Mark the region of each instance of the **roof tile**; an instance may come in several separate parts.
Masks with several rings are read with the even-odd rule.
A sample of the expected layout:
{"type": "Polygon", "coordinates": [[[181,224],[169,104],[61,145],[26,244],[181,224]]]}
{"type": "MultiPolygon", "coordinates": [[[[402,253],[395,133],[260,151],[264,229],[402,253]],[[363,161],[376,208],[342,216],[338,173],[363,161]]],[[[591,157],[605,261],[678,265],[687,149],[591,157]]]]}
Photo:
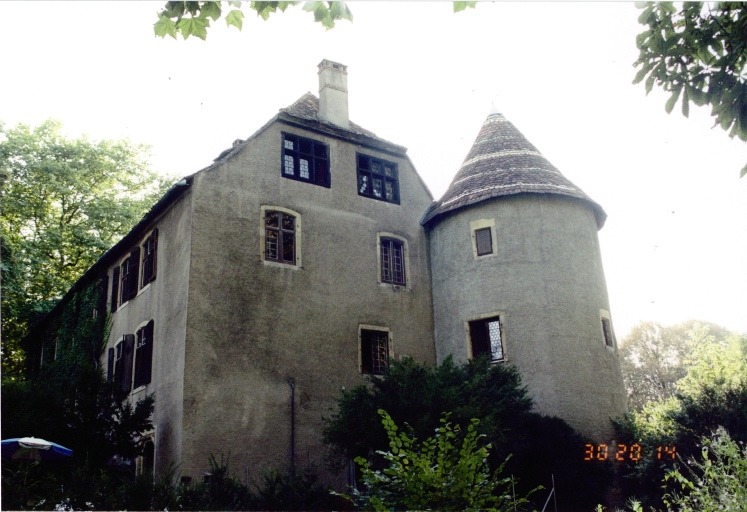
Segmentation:
{"type": "Polygon", "coordinates": [[[500,113],[489,115],[468,154],[449,187],[440,200],[434,202],[422,220],[423,225],[452,211],[493,198],[527,193],[536,194],[555,194],[580,199],[592,209],[599,228],[603,225],[606,215],[601,206],[592,200],[579,188],[564,176],[500,113]]]}

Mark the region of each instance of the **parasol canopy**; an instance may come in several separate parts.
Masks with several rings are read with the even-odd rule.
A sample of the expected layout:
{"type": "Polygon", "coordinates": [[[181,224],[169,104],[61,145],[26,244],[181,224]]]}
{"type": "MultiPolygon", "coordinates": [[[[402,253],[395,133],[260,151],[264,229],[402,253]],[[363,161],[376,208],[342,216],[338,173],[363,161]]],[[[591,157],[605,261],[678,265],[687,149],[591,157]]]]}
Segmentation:
{"type": "Polygon", "coordinates": [[[1,440],[2,459],[17,460],[62,460],[72,455],[73,451],[70,449],[55,443],[40,438],[29,437],[1,440]]]}

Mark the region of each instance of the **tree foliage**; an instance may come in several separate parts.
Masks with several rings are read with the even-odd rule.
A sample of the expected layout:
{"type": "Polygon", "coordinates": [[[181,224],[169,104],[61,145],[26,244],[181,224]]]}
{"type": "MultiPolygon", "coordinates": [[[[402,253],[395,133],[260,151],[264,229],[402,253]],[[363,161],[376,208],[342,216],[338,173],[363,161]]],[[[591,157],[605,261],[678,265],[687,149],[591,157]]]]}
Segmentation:
{"type": "MultiPolygon", "coordinates": [[[[680,100],[683,115],[688,117],[690,103],[709,106],[716,125],[727,131],[730,137],[747,141],[747,75],[744,70],[747,63],[747,4],[740,2],[716,2],[710,3],[684,2],[678,8],[671,2],[644,3],[638,21],[647,28],[637,36],[636,43],[640,53],[634,65],[639,69],[633,83],[644,82],[647,94],[656,85],[671,94],[664,107],[669,114],[680,100]]],[[[747,175],[747,165],[740,174],[747,175]]]]}
{"type": "Polygon", "coordinates": [[[747,445],[734,441],[724,429],[718,429],[711,438],[703,437],[703,446],[700,459],[692,458],[688,465],[678,467],[668,472],[665,479],[676,484],[681,488],[664,497],[664,501],[670,509],[685,512],[747,511],[747,445]]]}
{"type": "Polygon", "coordinates": [[[62,135],[62,125],[54,121],[47,121],[34,128],[24,125],[7,127],[0,122],[0,198],[3,206],[0,215],[0,240],[2,244],[2,283],[3,378],[20,377],[23,357],[17,343],[26,334],[29,324],[46,312],[93,263],[115,242],[130,230],[166,188],[166,182],[148,169],[145,158],[145,148],[125,141],[91,141],[86,138],[70,139],[62,135]]]}
{"type": "MultiPolygon", "coordinates": [[[[677,453],[686,458],[696,456],[703,438],[710,437],[717,429],[722,429],[738,442],[747,442],[747,337],[731,333],[717,326],[692,322],[685,325],[670,327],[657,326],[654,331],[649,324],[641,332],[665,334],[671,339],[661,344],[668,347],[674,338],[681,343],[680,350],[660,350],[658,355],[677,353],[678,379],[671,382],[669,392],[655,397],[634,410],[619,423],[619,439],[623,442],[637,442],[645,446],[676,446],[677,453]]],[[[661,506],[660,482],[669,468],[655,458],[647,458],[623,470],[631,487],[628,492],[634,493],[648,506],[661,506]]],[[[642,337],[636,335],[630,351],[620,349],[626,359],[637,352],[633,349],[641,340],[661,342],[662,337],[642,337]]],[[[661,366],[653,364],[648,366],[654,374],[661,366]]],[[[650,377],[648,381],[656,381],[656,377],[650,377]]]]}
{"type": "Polygon", "coordinates": [[[26,507],[26,501],[16,502],[18,487],[17,478],[33,476],[40,482],[52,482],[56,485],[43,485],[32,495],[28,493],[21,498],[62,500],[59,489],[64,486],[68,505],[75,508],[88,507],[88,501],[102,508],[110,508],[118,505],[109,494],[109,484],[117,482],[117,474],[109,469],[108,464],[115,455],[131,460],[141,452],[141,435],[152,429],[151,417],[155,398],[150,395],[132,404],[128,393],[103,378],[98,362],[109,333],[109,325],[106,315],[92,315],[101,303],[103,289],[96,282],[74,293],[53,325],[55,345],[48,348],[44,364],[29,380],[5,381],[2,386],[2,422],[0,426],[2,438],[34,436],[54,441],[73,450],[73,455],[62,470],[54,466],[41,465],[37,468],[24,467],[23,463],[3,462],[3,502],[26,507]]]}
{"type": "MultiPolygon", "coordinates": [[[[258,17],[267,20],[271,14],[285,11],[288,7],[299,5],[300,1],[254,1],[244,2],[236,0],[222,1],[201,0],[197,1],[168,1],[158,15],[158,19],[154,25],[154,33],[160,37],[170,36],[176,39],[179,34],[185,39],[194,36],[205,40],[212,21],[218,21],[222,16],[227,26],[242,30],[245,16],[243,9],[247,5],[249,11],[254,11],[258,17]]],[[[327,30],[334,28],[337,21],[345,20],[352,21],[353,15],[346,2],[338,0],[332,1],[323,1],[315,0],[303,2],[303,10],[313,13],[315,22],[319,23],[327,30]]],[[[476,5],[476,1],[453,1],[453,12],[459,12],[476,5]]]]}
{"type": "Polygon", "coordinates": [[[740,357],[732,358],[730,362],[723,355],[739,350],[740,336],[714,324],[694,321],[690,321],[678,325],[666,326],[651,322],[643,322],[634,327],[626,338],[622,341],[620,351],[622,372],[627,390],[629,403],[634,410],[640,411],[652,402],[662,402],[674,397],[681,386],[698,386],[693,380],[700,374],[717,371],[723,371],[733,375],[738,375],[738,368],[732,366],[739,364],[740,357]],[[715,364],[719,361],[724,364],[715,364]]]}
{"type": "MultiPolygon", "coordinates": [[[[154,31],[157,36],[162,37],[170,36],[174,38],[179,34],[185,39],[194,36],[205,40],[211,22],[224,17],[227,26],[232,26],[242,30],[244,17],[243,7],[248,6],[249,11],[254,11],[258,17],[267,20],[272,13],[283,12],[290,6],[299,5],[299,1],[256,1],[244,2],[235,0],[226,2],[205,0],[198,1],[168,1],[163,9],[158,15],[158,19],[154,25],[154,31]]],[[[320,23],[327,29],[333,28],[336,22],[342,20],[352,20],[352,13],[344,1],[311,1],[304,2],[303,9],[313,13],[315,21],[320,23]]]]}
{"type": "Polygon", "coordinates": [[[355,462],[360,466],[364,492],[354,494],[357,502],[364,509],[383,510],[441,510],[445,511],[480,510],[515,510],[526,503],[525,499],[516,499],[512,492],[512,478],[500,476],[504,465],[492,472],[488,463],[488,455],[491,445],[484,442],[484,437],[478,433],[479,420],[472,419],[464,433],[459,425],[450,422],[448,413],[441,416],[440,425],[432,436],[422,441],[400,429],[385,411],[379,410],[381,421],[388,438],[388,450],[378,452],[385,459],[385,467],[376,470],[364,457],[358,457],[355,462]]]}
{"type": "Polygon", "coordinates": [[[538,485],[550,486],[553,473],[557,486],[564,488],[566,505],[590,506],[602,499],[601,493],[607,484],[609,475],[583,463],[581,453],[585,441],[562,420],[543,416],[532,412],[532,402],[522,384],[518,371],[510,365],[492,365],[483,357],[458,366],[449,358],[436,367],[421,365],[408,358],[393,362],[381,377],[372,377],[369,384],[342,391],[335,411],[325,420],[324,439],[339,456],[340,462],[364,456],[374,465],[384,463],[370,454],[386,450],[389,445],[387,433],[380,421],[378,410],[384,409],[398,426],[407,424],[412,436],[425,440],[438,427],[443,413],[451,413],[449,419],[454,424],[469,425],[474,417],[479,420],[478,432],[493,446],[488,460],[494,471],[512,454],[505,470],[518,479],[517,493],[525,494],[538,485]]]}

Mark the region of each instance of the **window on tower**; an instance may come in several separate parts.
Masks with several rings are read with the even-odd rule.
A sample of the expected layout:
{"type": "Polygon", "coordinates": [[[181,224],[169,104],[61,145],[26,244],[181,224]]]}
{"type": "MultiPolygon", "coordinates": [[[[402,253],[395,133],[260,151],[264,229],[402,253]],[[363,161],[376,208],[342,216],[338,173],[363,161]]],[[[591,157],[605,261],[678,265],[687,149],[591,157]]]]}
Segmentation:
{"type": "Polygon", "coordinates": [[[504,353],[502,329],[501,320],[499,316],[469,321],[469,330],[471,354],[473,358],[485,355],[489,356],[492,362],[504,361],[504,353]]]}
{"type": "Polygon", "coordinates": [[[605,344],[605,346],[610,348],[614,348],[614,337],[609,317],[605,316],[601,316],[601,323],[602,333],[605,344]]]}
{"type": "Polygon", "coordinates": [[[489,257],[496,254],[496,249],[494,244],[496,228],[494,219],[479,219],[471,221],[469,226],[471,234],[473,256],[475,259],[489,257]]]}

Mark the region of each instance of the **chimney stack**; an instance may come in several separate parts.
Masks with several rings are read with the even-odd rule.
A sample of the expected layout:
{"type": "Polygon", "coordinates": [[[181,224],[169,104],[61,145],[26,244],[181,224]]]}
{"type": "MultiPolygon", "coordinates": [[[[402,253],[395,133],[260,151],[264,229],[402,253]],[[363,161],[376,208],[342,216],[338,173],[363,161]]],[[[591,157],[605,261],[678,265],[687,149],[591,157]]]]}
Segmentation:
{"type": "Polygon", "coordinates": [[[347,81],[347,66],[324,59],[318,66],[319,84],[319,120],[330,123],[343,128],[349,128],[348,100],[347,81]]]}

